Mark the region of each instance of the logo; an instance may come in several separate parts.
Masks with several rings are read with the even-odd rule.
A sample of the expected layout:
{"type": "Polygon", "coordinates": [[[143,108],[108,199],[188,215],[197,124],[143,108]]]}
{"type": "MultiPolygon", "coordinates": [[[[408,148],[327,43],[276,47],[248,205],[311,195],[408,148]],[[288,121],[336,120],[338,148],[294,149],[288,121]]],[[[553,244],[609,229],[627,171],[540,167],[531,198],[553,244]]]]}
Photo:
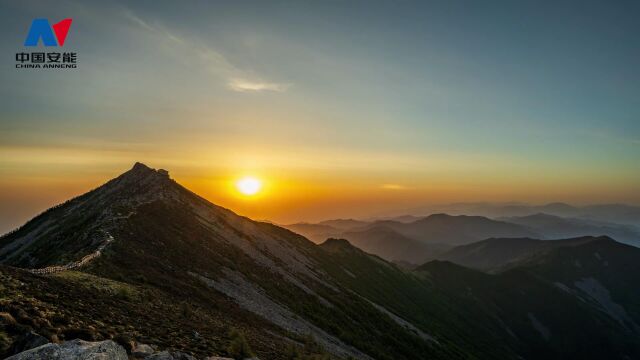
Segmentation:
{"type": "Polygon", "coordinates": [[[71,18],[65,19],[51,26],[50,25],[48,20],[43,18],[33,19],[29,32],[23,46],[31,47],[36,46],[41,38],[44,46],[64,46],[67,35],[72,22],[71,18]]]}
{"type": "MultiPolygon", "coordinates": [[[[64,47],[73,19],[69,18],[64,19],[52,25],[51,26],[47,18],[35,18],[32,22],[24,42],[24,47],[37,47],[41,44],[46,47],[64,47]]],[[[77,53],[68,51],[60,52],[44,52],[40,51],[28,52],[23,51],[16,53],[16,63],[15,67],[18,69],[77,69],[77,53]]]]}

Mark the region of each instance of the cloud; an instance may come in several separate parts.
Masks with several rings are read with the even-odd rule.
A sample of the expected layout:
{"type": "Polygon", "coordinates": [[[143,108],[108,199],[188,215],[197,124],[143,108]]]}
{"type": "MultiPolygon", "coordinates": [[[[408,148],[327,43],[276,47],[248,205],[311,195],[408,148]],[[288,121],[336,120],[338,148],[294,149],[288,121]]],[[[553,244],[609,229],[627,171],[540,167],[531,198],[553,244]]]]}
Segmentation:
{"type": "Polygon", "coordinates": [[[269,91],[282,93],[288,90],[292,85],[291,83],[268,82],[263,80],[254,74],[244,71],[233,64],[220,52],[216,49],[201,42],[196,39],[191,39],[178,35],[173,31],[159,24],[149,22],[142,19],[127,8],[124,12],[124,17],[139,28],[144,30],[165,48],[175,53],[175,56],[182,60],[187,59],[196,63],[197,65],[210,74],[223,79],[227,84],[229,89],[238,92],[256,92],[269,91]],[[184,56],[189,53],[195,55],[194,57],[184,56]]]}
{"type": "Polygon", "coordinates": [[[380,187],[387,190],[403,190],[407,189],[405,186],[397,184],[384,184],[380,187]]]}
{"type": "Polygon", "coordinates": [[[145,29],[149,31],[155,31],[156,29],[140,18],[138,17],[130,11],[129,10],[125,10],[124,12],[124,16],[131,21],[140,27],[145,29]]]}
{"type": "Polygon", "coordinates": [[[266,91],[285,92],[291,87],[291,83],[278,83],[258,82],[242,79],[231,79],[228,85],[233,90],[239,92],[255,92],[266,91]]]}

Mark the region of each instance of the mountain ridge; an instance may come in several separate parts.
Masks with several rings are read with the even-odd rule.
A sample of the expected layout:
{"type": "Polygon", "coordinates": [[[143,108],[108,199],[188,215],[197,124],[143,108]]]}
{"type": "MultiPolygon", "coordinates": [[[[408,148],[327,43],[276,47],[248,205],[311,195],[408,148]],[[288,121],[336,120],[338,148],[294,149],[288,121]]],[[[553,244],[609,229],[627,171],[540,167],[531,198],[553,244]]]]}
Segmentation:
{"type": "Polygon", "coordinates": [[[575,238],[555,240],[545,240],[526,238],[492,238],[469,244],[458,246],[438,256],[437,260],[446,260],[470,268],[486,271],[500,271],[511,265],[559,247],[576,246],[595,241],[603,240],[614,241],[613,239],[605,236],[598,237],[588,236],[575,238]]]}
{"type": "Polygon", "coordinates": [[[104,249],[104,254],[91,262],[82,270],[101,277],[124,279],[137,283],[141,281],[146,285],[167,293],[180,292],[202,294],[198,299],[206,305],[209,297],[229,299],[239,307],[234,316],[239,323],[250,314],[271,320],[284,332],[279,336],[300,337],[310,333],[327,352],[341,357],[370,358],[361,348],[385,358],[381,352],[364,340],[373,334],[381,344],[401,344],[399,350],[416,347],[427,353],[433,352],[426,343],[408,332],[364,300],[347,298],[339,283],[326,274],[319,262],[328,261],[325,251],[297,234],[270,224],[256,222],[213,204],[189,191],[172,180],[164,170],[154,170],[141,164],[137,164],[130,170],[99,187],[50,210],[0,240],[3,249],[13,249],[11,257],[2,258],[1,263],[29,268],[61,264],[81,258],[95,249],[97,245],[90,235],[107,229],[116,239],[104,249]],[[382,337],[381,328],[394,328],[405,335],[401,340],[382,337]],[[314,309],[312,314],[300,318],[294,311],[303,306],[314,309]],[[377,320],[366,325],[363,315],[377,320]],[[332,326],[342,328],[338,338],[332,326]],[[352,311],[354,307],[362,308],[361,312],[352,311]]]}

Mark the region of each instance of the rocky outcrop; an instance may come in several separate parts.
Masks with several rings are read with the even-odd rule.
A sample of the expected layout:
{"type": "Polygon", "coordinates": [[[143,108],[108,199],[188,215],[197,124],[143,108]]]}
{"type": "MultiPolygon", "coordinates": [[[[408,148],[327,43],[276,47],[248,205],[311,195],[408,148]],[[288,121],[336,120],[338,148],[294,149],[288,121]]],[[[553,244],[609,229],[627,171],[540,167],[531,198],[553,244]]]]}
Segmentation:
{"type": "Polygon", "coordinates": [[[98,342],[89,342],[76,339],[60,344],[49,343],[20,353],[7,358],[6,360],[40,360],[44,359],[51,360],[128,360],[126,352],[121,346],[110,340],[98,342]]]}
{"type": "Polygon", "coordinates": [[[141,343],[137,343],[131,350],[131,353],[134,357],[139,358],[145,358],[154,353],[156,351],[149,345],[141,343]]]}
{"type": "Polygon", "coordinates": [[[46,338],[32,331],[29,331],[22,335],[17,338],[12,345],[11,349],[11,353],[18,353],[32,349],[43,345],[49,342],[46,338]]]}
{"type": "MultiPolygon", "coordinates": [[[[98,342],[90,342],[77,339],[60,344],[49,343],[21,352],[4,360],[129,360],[126,349],[113,341],[109,340],[98,342]]],[[[133,346],[131,353],[133,359],[156,360],[198,360],[197,358],[189,354],[179,351],[157,351],[150,345],[138,343],[133,346]]],[[[214,356],[204,358],[207,360],[232,360],[231,358],[214,356]]],[[[43,341],[43,338],[36,334],[27,338],[36,341],[43,341]]]]}

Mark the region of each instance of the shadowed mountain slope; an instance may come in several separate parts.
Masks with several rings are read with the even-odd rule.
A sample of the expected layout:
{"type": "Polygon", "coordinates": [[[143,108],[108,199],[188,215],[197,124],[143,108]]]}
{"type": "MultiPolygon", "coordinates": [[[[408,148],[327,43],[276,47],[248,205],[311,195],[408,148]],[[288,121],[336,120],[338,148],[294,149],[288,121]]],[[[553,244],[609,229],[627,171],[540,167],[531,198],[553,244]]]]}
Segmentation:
{"type": "Polygon", "coordinates": [[[330,238],[335,237],[339,237],[344,231],[329,225],[321,224],[295,223],[297,224],[284,225],[284,227],[294,232],[302,235],[317,244],[321,243],[330,238]]]}
{"type": "Polygon", "coordinates": [[[599,239],[595,237],[583,237],[579,238],[560,240],[542,240],[526,238],[493,238],[469,244],[456,247],[438,256],[438,260],[446,260],[467,267],[487,271],[495,271],[510,265],[516,264],[544,252],[558,247],[567,246],[573,246],[582,244],[599,239]]]}
{"type": "MultiPolygon", "coordinates": [[[[544,279],[536,266],[516,267],[498,274],[488,274],[444,261],[433,261],[419,267],[414,271],[404,271],[392,266],[386,266],[373,273],[371,268],[382,260],[348,245],[347,241],[331,239],[321,246],[328,247],[341,264],[334,276],[346,282],[360,294],[378,304],[384,304],[387,310],[423,329],[430,329],[429,336],[437,332],[436,340],[443,346],[452,339],[474,357],[513,358],[589,359],[606,358],[633,358],[640,355],[636,330],[620,323],[615,317],[617,313],[606,313],[597,301],[585,301],[583,292],[567,292],[554,278],[544,279]]],[[[597,247],[613,245],[596,240],[575,246],[562,248],[573,254],[583,252],[592,244],[597,247]]],[[[615,303],[623,309],[634,309],[635,295],[615,303]]],[[[625,245],[613,242],[614,251],[624,251],[625,245]]],[[[638,281],[638,273],[630,273],[629,277],[638,281]]],[[[619,289],[633,286],[628,282],[619,289]]],[[[637,323],[637,314],[631,318],[637,323]]],[[[541,255],[538,259],[542,262],[545,257],[541,255]]]]}

